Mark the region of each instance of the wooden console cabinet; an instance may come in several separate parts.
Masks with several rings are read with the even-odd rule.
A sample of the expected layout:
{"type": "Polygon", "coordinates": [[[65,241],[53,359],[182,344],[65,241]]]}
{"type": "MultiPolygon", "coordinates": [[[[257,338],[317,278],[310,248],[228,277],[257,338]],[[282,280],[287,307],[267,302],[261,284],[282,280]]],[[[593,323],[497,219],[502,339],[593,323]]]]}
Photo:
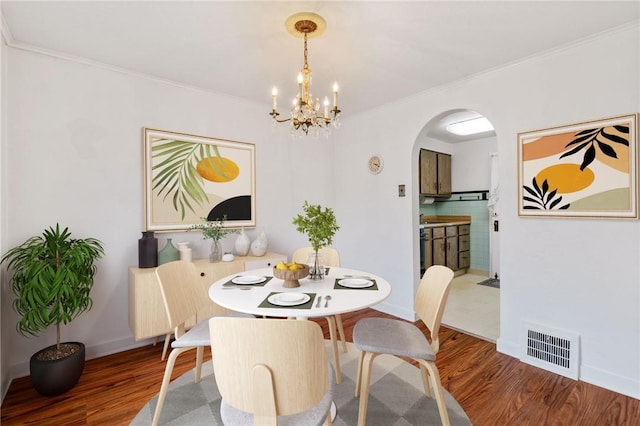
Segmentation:
{"type": "MultiPolygon", "coordinates": [[[[173,331],[169,326],[159,285],[155,272],[155,268],[147,268],[129,267],[129,326],[133,333],[135,340],[139,340],[159,336],[163,336],[173,331]]],[[[251,256],[237,257],[231,262],[220,262],[212,263],[207,259],[199,259],[193,261],[197,269],[202,292],[203,303],[193,320],[193,324],[215,314],[226,312],[225,309],[213,303],[208,296],[208,290],[211,284],[224,276],[249,270],[273,266],[281,260],[286,261],[287,257],[281,254],[273,253],[268,253],[264,256],[260,257],[251,256]]]]}

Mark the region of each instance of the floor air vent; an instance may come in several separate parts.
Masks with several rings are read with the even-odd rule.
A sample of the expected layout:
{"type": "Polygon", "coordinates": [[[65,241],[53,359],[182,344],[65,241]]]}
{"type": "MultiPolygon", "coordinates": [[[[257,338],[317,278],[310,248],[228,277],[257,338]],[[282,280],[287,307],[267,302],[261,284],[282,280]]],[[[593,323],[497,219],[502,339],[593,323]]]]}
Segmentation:
{"type": "Polygon", "coordinates": [[[522,361],[530,364],[576,380],[579,376],[578,362],[579,358],[579,339],[577,334],[575,334],[550,328],[535,324],[524,322],[524,331],[525,341],[523,346],[524,350],[522,361]]]}

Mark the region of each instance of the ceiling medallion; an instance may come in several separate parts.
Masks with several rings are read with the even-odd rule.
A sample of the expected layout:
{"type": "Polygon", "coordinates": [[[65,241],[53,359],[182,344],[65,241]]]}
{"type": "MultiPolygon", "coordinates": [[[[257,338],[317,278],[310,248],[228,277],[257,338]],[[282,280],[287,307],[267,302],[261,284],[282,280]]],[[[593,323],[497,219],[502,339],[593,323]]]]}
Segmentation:
{"type": "Polygon", "coordinates": [[[293,106],[289,117],[280,119],[277,109],[277,99],[278,91],[275,86],[272,91],[273,109],[269,114],[273,117],[275,123],[291,122],[293,135],[316,135],[323,134],[327,135],[330,128],[340,126],[338,117],[341,111],[338,107],[338,85],[334,82],[333,89],[333,108],[329,110],[329,100],[325,95],[322,112],[319,97],[314,100],[313,95],[309,92],[312,72],[308,64],[308,55],[307,40],[321,35],[326,28],[326,22],[321,16],[310,12],[304,12],[290,16],[286,21],[285,25],[289,33],[298,38],[304,38],[304,64],[298,75],[298,88],[296,96],[293,101],[293,106]]]}

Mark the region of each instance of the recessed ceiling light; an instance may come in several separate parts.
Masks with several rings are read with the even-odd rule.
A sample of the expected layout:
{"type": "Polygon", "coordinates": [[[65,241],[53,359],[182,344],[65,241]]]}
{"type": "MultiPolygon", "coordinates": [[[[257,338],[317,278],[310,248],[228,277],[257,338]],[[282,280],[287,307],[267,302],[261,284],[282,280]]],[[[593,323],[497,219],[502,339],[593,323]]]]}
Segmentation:
{"type": "Polygon", "coordinates": [[[484,117],[478,117],[473,119],[452,123],[446,126],[446,130],[451,133],[462,136],[486,132],[494,129],[490,122],[484,117]]]}

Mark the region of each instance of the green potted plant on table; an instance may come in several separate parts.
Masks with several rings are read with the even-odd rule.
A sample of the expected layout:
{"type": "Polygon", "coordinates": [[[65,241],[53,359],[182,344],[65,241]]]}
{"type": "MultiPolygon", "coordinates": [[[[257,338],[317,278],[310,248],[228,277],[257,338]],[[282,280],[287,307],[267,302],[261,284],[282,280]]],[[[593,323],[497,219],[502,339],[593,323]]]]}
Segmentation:
{"type": "Polygon", "coordinates": [[[310,267],[309,276],[312,279],[320,279],[324,278],[324,266],[322,266],[317,252],[322,248],[331,245],[335,234],[339,230],[333,210],[330,208],[324,208],[319,205],[314,205],[310,204],[305,200],[303,207],[304,215],[297,215],[293,220],[293,224],[296,225],[296,230],[307,235],[310,244],[314,251],[314,258],[313,263],[310,267]]]}
{"type": "Polygon", "coordinates": [[[208,222],[206,218],[201,218],[207,222],[201,224],[197,224],[190,227],[189,230],[194,229],[202,231],[203,239],[212,239],[212,245],[210,257],[210,262],[219,262],[222,257],[222,250],[220,246],[220,240],[229,234],[233,234],[238,232],[237,230],[224,227],[224,222],[226,219],[226,214],[222,219],[218,219],[208,222]]]}
{"type": "Polygon", "coordinates": [[[7,262],[8,269],[13,269],[13,274],[10,280],[12,290],[16,297],[13,303],[14,310],[21,316],[15,329],[23,336],[37,336],[39,332],[52,325],[56,325],[56,344],[40,350],[31,357],[30,364],[31,381],[35,389],[43,395],[50,396],[61,394],[71,389],[77,382],[83,370],[85,361],[85,348],[83,342],[60,342],[60,324],[67,324],[78,316],[92,307],[93,301],[90,296],[96,270],[95,261],[104,255],[104,251],[101,242],[93,238],[81,239],[73,239],[68,227],[61,231],[58,223],[55,228],[51,227],[45,230],[42,235],[29,238],[22,244],[8,251],[1,259],[0,263],[7,262]]]}

